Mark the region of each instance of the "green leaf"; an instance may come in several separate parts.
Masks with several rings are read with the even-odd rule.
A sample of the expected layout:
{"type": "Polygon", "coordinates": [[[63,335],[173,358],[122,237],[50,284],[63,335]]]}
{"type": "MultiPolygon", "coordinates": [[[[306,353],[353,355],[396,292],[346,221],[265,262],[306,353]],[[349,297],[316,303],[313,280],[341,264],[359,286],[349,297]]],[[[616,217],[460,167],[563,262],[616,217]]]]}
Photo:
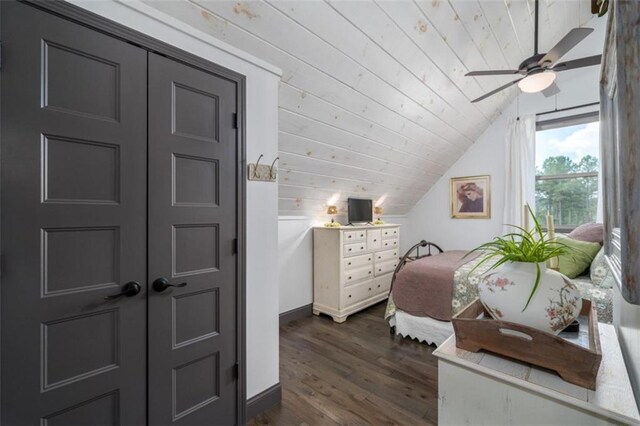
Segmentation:
{"type": "Polygon", "coordinates": [[[549,238],[548,234],[544,233],[538,221],[529,205],[526,205],[527,212],[533,219],[534,226],[531,231],[519,226],[510,225],[515,231],[495,238],[491,241],[483,244],[465,254],[463,258],[475,252],[483,252],[484,254],[473,268],[470,273],[474,272],[477,268],[489,261],[497,258],[497,260],[487,271],[493,270],[508,262],[536,263],[536,279],[531,293],[523,310],[526,310],[538,288],[541,277],[541,273],[539,264],[569,252],[569,248],[564,244],[549,238]]]}
{"type": "Polygon", "coordinates": [[[536,264],[536,277],[534,285],[531,294],[530,294],[525,306],[522,311],[523,312],[526,310],[530,303],[539,285],[539,284],[541,277],[541,273],[539,264],[536,264]]]}

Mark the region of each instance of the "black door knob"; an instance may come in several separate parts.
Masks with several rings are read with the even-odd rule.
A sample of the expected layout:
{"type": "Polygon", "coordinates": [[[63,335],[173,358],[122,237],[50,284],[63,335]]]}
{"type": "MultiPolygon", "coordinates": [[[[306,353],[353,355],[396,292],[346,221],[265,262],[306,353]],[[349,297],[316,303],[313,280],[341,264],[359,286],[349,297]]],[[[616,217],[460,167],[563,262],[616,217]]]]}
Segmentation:
{"type": "Polygon", "coordinates": [[[104,297],[104,300],[114,300],[119,298],[123,296],[130,297],[137,295],[141,291],[141,287],[139,283],[134,281],[132,281],[123,285],[120,293],[104,297]]]}
{"type": "Polygon", "coordinates": [[[154,281],[152,285],[154,290],[158,292],[161,292],[165,290],[170,287],[184,287],[188,284],[185,282],[178,284],[170,284],[168,280],[165,278],[159,278],[154,281]]]}

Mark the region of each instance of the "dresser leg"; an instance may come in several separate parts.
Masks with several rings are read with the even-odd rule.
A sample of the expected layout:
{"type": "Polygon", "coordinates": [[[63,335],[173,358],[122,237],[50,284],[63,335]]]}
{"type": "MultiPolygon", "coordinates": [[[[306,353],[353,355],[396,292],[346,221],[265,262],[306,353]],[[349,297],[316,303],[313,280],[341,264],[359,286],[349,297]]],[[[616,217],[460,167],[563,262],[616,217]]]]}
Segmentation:
{"type": "Polygon", "coordinates": [[[314,315],[318,316],[320,315],[320,311],[316,309],[314,309],[312,310],[313,314],[314,315]]]}
{"type": "Polygon", "coordinates": [[[332,316],[333,321],[337,323],[344,323],[346,321],[347,317],[348,316],[340,317],[336,316],[332,316]]]}

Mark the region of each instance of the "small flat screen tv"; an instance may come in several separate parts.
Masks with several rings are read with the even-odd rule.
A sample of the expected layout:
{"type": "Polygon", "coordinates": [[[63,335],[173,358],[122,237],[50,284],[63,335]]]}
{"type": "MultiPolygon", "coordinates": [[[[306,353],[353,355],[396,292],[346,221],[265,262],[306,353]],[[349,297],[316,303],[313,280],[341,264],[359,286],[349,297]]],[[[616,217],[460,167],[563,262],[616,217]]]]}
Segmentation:
{"type": "Polygon", "coordinates": [[[363,223],[372,222],[373,218],[372,207],[372,200],[368,199],[364,199],[348,198],[348,223],[363,223]]]}

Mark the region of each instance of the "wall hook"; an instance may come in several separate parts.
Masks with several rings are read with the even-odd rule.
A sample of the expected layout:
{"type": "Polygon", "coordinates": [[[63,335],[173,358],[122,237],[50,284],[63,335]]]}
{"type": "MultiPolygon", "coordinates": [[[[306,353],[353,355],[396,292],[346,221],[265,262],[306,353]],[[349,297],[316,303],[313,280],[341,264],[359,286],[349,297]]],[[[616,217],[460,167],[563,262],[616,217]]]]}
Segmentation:
{"type": "MultiPolygon", "coordinates": [[[[271,167],[270,168],[269,175],[272,180],[274,180],[276,179],[276,175],[274,173],[273,175],[273,170],[275,163],[279,160],[279,156],[277,157],[276,157],[272,163],[271,167]]],[[[277,175],[277,170],[276,169],[276,173],[277,175]]]]}
{"type": "Polygon", "coordinates": [[[253,177],[254,179],[258,179],[258,170],[259,162],[263,156],[263,154],[261,154],[255,164],[254,168],[254,172],[253,177]]]}
{"type": "Polygon", "coordinates": [[[248,172],[247,176],[248,180],[252,181],[275,182],[277,174],[277,169],[275,166],[276,162],[280,159],[278,157],[272,162],[271,166],[264,164],[259,164],[260,160],[265,156],[261,154],[258,159],[256,163],[252,163],[248,164],[248,172]]]}

